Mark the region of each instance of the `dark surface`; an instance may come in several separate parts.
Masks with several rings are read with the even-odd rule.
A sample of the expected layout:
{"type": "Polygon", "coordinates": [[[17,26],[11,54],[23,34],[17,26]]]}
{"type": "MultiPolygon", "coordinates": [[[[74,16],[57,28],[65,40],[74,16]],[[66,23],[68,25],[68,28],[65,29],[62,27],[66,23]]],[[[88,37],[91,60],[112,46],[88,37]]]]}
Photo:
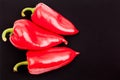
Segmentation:
{"type": "Polygon", "coordinates": [[[112,0],[60,0],[9,0],[11,1],[5,0],[0,0],[0,34],[1,34],[3,30],[7,28],[12,27],[15,20],[22,18],[20,15],[21,10],[26,7],[33,7],[40,2],[43,2],[51,7],[60,13],[71,21],[80,31],[79,35],[69,37],[65,37],[69,42],[68,46],[77,51],[80,51],[81,53],[80,55],[76,57],[74,61],[68,65],[64,67],[54,71],[40,75],[34,76],[36,75],[30,75],[27,70],[26,66],[21,66],[18,73],[13,73],[12,69],[15,64],[20,61],[26,60],[25,53],[27,51],[20,50],[14,47],[9,41],[9,39],[5,44],[0,38],[0,80],[120,80],[120,28],[120,1],[112,0]]]}

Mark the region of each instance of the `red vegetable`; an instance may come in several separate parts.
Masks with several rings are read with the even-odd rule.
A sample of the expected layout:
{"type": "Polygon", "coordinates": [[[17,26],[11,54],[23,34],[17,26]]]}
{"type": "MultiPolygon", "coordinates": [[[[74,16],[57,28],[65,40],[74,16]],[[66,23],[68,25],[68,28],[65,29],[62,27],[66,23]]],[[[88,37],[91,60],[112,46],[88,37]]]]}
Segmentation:
{"type": "Polygon", "coordinates": [[[23,9],[22,14],[22,16],[25,16],[24,12],[28,10],[31,10],[32,12],[31,18],[34,23],[35,23],[41,27],[42,27],[50,31],[54,32],[58,34],[65,35],[73,35],[78,33],[79,32],[71,22],[60,14],[54,10],[43,3],[39,3],[35,8],[27,8],[23,9]]]}
{"type": "Polygon", "coordinates": [[[16,21],[15,20],[14,26],[13,28],[9,28],[4,31],[2,35],[3,40],[5,41],[7,40],[6,37],[5,37],[8,32],[10,32],[11,33],[10,38],[9,38],[12,44],[16,47],[21,49],[34,50],[38,50],[47,48],[55,46],[63,42],[66,44],[67,44],[67,42],[63,37],[53,33],[47,31],[43,29],[38,27],[30,21],[25,19],[21,19],[16,21]]]}
{"type": "Polygon", "coordinates": [[[27,61],[20,62],[15,65],[13,69],[15,71],[17,71],[17,68],[22,65],[28,65],[28,69],[30,74],[40,74],[54,70],[55,70],[64,66],[68,64],[73,61],[73,60],[79,52],[77,52],[69,48],[65,47],[53,47],[55,48],[50,48],[45,50],[39,51],[28,51],[27,54],[27,61]]]}

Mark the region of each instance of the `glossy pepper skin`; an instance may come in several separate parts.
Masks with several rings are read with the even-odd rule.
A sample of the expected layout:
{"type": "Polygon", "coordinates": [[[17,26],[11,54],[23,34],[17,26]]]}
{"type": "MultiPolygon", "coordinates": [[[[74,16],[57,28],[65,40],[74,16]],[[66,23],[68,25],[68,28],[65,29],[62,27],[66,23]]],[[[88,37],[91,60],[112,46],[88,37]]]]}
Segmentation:
{"type": "MultiPolygon", "coordinates": [[[[33,12],[31,16],[32,21],[41,27],[42,27],[48,30],[56,33],[62,35],[74,35],[78,33],[79,32],[75,27],[69,20],[62,16],[62,15],[51,8],[43,3],[40,3],[36,5],[36,7],[32,9],[31,7],[31,11],[33,12]]],[[[24,10],[23,8],[22,15],[23,16],[25,16],[24,13],[26,10],[30,10],[30,8],[25,8],[24,10]]]]}
{"type": "MultiPolygon", "coordinates": [[[[47,31],[43,29],[38,27],[30,21],[26,19],[20,19],[16,21],[15,21],[13,29],[12,27],[12,32],[9,39],[10,39],[10,42],[16,47],[20,49],[35,50],[39,50],[52,47],[57,45],[63,42],[66,44],[67,44],[67,41],[61,36],[47,31]]],[[[7,32],[7,30],[8,30],[9,33],[9,29],[7,29],[6,29],[3,33],[3,37],[2,35],[4,41],[6,41],[6,39],[5,35],[7,32]]]]}
{"type": "Polygon", "coordinates": [[[45,50],[39,51],[28,51],[26,55],[27,55],[27,61],[24,61],[16,64],[13,69],[15,71],[17,71],[17,68],[22,65],[28,65],[28,70],[30,74],[34,74],[35,75],[45,73],[50,71],[55,70],[64,66],[68,64],[73,61],[75,57],[80,53],[78,52],[77,52],[71,49],[72,48],[62,47],[53,47],[45,50]]]}

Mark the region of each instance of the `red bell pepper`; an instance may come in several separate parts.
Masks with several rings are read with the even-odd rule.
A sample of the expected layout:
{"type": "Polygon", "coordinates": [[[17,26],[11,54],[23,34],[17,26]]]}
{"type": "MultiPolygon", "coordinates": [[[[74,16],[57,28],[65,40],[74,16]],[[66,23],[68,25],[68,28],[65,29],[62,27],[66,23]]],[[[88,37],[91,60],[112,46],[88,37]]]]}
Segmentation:
{"type": "Polygon", "coordinates": [[[4,31],[2,35],[2,39],[5,41],[7,40],[6,35],[9,31],[11,33],[10,38],[9,37],[11,43],[16,47],[21,49],[34,50],[38,50],[47,48],[55,46],[63,42],[66,44],[67,44],[67,42],[63,37],[53,33],[47,31],[43,29],[38,27],[30,21],[25,19],[21,19],[16,21],[15,20],[14,26],[13,28],[9,28],[4,31]]]}
{"type": "Polygon", "coordinates": [[[23,15],[21,16],[25,16],[24,12],[28,10],[28,11],[32,11],[32,13],[31,17],[32,21],[41,27],[42,27],[50,31],[54,32],[58,34],[65,35],[73,35],[78,33],[79,32],[75,27],[69,20],[64,17],[59,13],[54,10],[43,3],[39,3],[35,8],[27,8],[23,9],[21,14],[23,15]]]}
{"type": "Polygon", "coordinates": [[[77,54],[78,56],[79,52],[77,52],[69,48],[65,47],[51,47],[53,48],[49,48],[45,50],[35,51],[28,51],[26,55],[27,57],[27,61],[23,61],[18,63],[14,66],[13,71],[17,72],[18,71],[17,68],[22,65],[28,65],[28,70],[30,74],[36,74],[34,75],[45,73],[50,71],[55,70],[64,66],[68,64],[73,61],[77,54]]]}

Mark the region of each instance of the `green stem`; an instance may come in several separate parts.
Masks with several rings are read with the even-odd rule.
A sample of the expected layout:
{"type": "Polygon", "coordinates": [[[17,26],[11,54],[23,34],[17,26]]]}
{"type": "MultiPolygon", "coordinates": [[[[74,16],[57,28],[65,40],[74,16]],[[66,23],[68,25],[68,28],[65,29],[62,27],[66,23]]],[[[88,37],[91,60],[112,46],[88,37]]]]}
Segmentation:
{"type": "Polygon", "coordinates": [[[28,8],[24,8],[21,13],[22,17],[23,17],[27,16],[25,14],[26,11],[31,11],[33,13],[35,8],[27,7],[28,8]]]}
{"type": "Polygon", "coordinates": [[[2,39],[3,41],[7,41],[6,34],[8,33],[12,34],[13,30],[13,28],[8,28],[4,30],[2,34],[2,39]]]}
{"type": "Polygon", "coordinates": [[[28,65],[28,61],[23,61],[18,63],[13,67],[13,71],[16,72],[18,71],[18,67],[22,65],[28,65]]]}

